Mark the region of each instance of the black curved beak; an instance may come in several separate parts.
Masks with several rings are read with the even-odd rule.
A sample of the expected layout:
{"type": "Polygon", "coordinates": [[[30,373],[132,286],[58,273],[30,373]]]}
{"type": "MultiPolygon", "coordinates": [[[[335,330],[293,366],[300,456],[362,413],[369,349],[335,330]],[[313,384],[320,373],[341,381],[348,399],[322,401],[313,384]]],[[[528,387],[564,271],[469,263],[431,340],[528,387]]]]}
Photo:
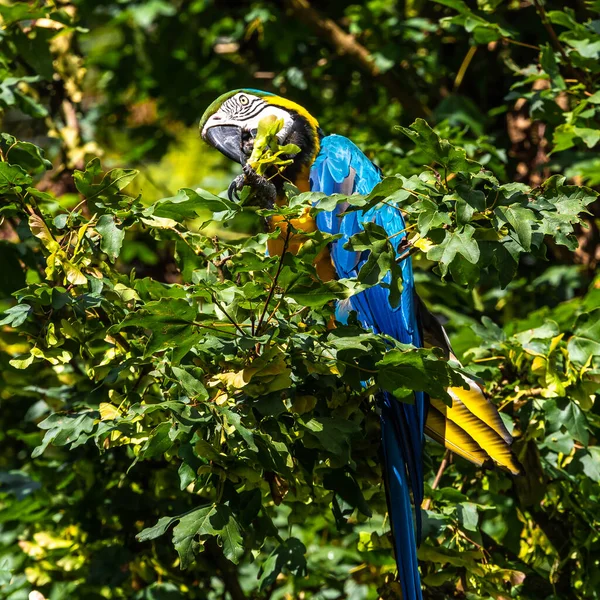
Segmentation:
{"type": "Polygon", "coordinates": [[[242,150],[242,131],[240,127],[233,125],[214,125],[207,129],[203,137],[211,145],[227,157],[232,160],[240,164],[244,164],[247,160],[242,150]]]}

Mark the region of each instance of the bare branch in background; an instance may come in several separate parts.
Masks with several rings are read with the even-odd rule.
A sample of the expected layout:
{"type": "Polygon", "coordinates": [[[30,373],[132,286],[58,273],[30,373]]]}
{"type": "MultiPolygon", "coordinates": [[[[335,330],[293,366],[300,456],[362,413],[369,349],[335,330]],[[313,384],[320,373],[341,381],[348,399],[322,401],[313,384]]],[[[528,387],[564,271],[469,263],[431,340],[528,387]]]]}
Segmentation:
{"type": "Polygon", "coordinates": [[[308,0],[285,0],[286,6],[303,22],[322,38],[340,54],[348,56],[359,68],[381,83],[395,98],[399,100],[406,112],[412,117],[427,116],[431,111],[407,90],[406,84],[401,81],[391,71],[381,72],[369,50],[359,43],[353,35],[346,32],[332,20],[324,16],[311,6],[308,0]]]}

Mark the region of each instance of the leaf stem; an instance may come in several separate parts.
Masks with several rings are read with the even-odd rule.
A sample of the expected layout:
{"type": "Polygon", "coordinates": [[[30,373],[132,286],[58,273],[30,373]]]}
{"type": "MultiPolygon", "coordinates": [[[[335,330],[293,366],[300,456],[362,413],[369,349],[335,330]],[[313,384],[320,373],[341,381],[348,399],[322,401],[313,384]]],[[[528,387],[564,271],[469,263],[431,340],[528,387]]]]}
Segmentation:
{"type": "Polygon", "coordinates": [[[537,46],[526,43],[511,39],[507,37],[502,37],[501,39],[506,42],[516,45],[528,48],[535,50],[539,52],[540,48],[537,46]]]}
{"type": "Polygon", "coordinates": [[[226,327],[224,326],[234,326],[239,327],[243,326],[250,327],[250,325],[240,325],[233,323],[234,324],[224,323],[213,323],[212,326],[206,325],[196,321],[191,323],[196,327],[213,331],[217,332],[217,333],[230,335],[235,337],[235,333],[229,331],[217,329],[218,326],[226,327]]]}

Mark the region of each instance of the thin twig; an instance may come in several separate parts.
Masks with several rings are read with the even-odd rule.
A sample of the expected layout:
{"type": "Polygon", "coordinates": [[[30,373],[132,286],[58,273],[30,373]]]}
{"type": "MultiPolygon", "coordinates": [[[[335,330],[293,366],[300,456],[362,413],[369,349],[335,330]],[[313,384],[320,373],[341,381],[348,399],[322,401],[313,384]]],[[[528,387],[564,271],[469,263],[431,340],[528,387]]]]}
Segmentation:
{"type": "Polygon", "coordinates": [[[552,46],[559,52],[566,63],[571,75],[579,81],[585,86],[587,85],[573,65],[569,57],[561,43],[549,19],[543,4],[540,0],[533,0],[536,9],[545,28],[549,35],[552,46]]]}
{"type": "Polygon", "coordinates": [[[232,318],[225,310],[221,305],[214,294],[212,294],[212,299],[214,303],[223,313],[226,317],[235,327],[242,336],[243,336],[247,335],[245,333],[237,323],[232,318]]]}
{"type": "Polygon", "coordinates": [[[290,224],[288,222],[288,225],[285,239],[277,270],[269,291],[267,299],[255,330],[257,335],[259,334],[262,325],[276,286],[280,274],[283,267],[284,258],[287,251],[288,244],[291,234],[290,224]]]}
{"type": "MultiPolygon", "coordinates": [[[[445,452],[434,480],[430,489],[434,490],[438,487],[444,472],[449,462],[450,458],[450,450],[447,449],[445,452]]],[[[423,510],[427,510],[430,508],[432,500],[431,498],[427,498],[422,505],[423,510]]]]}
{"type": "Polygon", "coordinates": [[[396,263],[400,263],[410,256],[414,255],[415,254],[419,251],[419,248],[413,246],[406,252],[402,255],[396,259],[396,263]]]}
{"type": "Polygon", "coordinates": [[[503,356],[491,356],[493,357],[488,357],[477,359],[473,359],[474,364],[475,363],[480,363],[489,361],[494,360],[503,360],[506,358],[503,356]]]}
{"type": "Polygon", "coordinates": [[[284,297],[285,297],[286,292],[284,291],[278,301],[275,307],[271,312],[269,316],[264,323],[268,324],[274,317],[282,302],[284,297]]]}
{"type": "Polygon", "coordinates": [[[477,548],[482,552],[482,558],[484,563],[489,562],[485,555],[490,556],[489,552],[481,545],[476,542],[470,538],[461,530],[457,528],[457,534],[471,544],[477,548]]]}
{"type": "Polygon", "coordinates": [[[565,61],[570,64],[569,58],[561,44],[555,31],[552,25],[548,19],[547,14],[543,5],[540,0],[533,0],[533,2],[542,22],[548,33],[551,39],[551,43],[556,50],[559,51],[565,61]]]}
{"type": "Polygon", "coordinates": [[[456,76],[453,87],[453,91],[456,92],[460,86],[468,68],[477,50],[477,46],[471,46],[468,51],[463,60],[456,76]]]}
{"type": "Polygon", "coordinates": [[[410,224],[403,229],[391,235],[387,238],[388,241],[399,235],[400,235],[415,228],[417,224],[410,224]]]}

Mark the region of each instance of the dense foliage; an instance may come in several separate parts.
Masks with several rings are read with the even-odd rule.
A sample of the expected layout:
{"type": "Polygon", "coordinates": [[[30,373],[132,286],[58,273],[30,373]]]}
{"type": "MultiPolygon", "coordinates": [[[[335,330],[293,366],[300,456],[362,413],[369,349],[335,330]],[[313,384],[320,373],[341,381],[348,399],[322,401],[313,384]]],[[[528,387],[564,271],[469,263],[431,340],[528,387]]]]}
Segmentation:
{"type": "Polygon", "coordinates": [[[435,2],[378,0],[310,6],[307,1],[219,3],[207,1],[79,2],[1,2],[0,104],[3,124],[0,140],[0,346],[2,419],[0,465],[0,598],[118,598],[165,600],[180,598],[349,598],[353,600],[399,597],[380,469],[379,426],[374,393],[380,386],[408,402],[414,389],[442,399],[461,368],[481,379],[516,440],[514,448],[527,473],[515,479],[502,470],[480,470],[427,441],[424,538],[419,552],[426,598],[600,598],[600,415],[596,396],[600,371],[600,280],[594,274],[599,252],[597,193],[600,89],[597,78],[600,45],[598,1],[565,8],[561,3],[442,0],[435,2]],[[288,189],[289,206],[268,210],[255,207],[245,191],[240,205],[217,195],[236,173],[190,132],[206,105],[225,90],[244,86],[264,87],[296,99],[318,116],[324,129],[350,135],[388,175],[368,196],[330,197],[288,189]],[[350,240],[351,248],[372,253],[356,279],[322,283],[311,262],[331,239],[316,231],[296,255],[267,256],[264,219],[274,215],[288,222],[307,210],[329,210],[340,201],[363,212],[385,201],[405,214],[409,242],[400,257],[382,228],[372,226],[350,240]],[[412,256],[419,294],[444,321],[463,368],[434,348],[418,350],[363,330],[351,315],[349,325],[334,324],[334,302],[392,275],[390,302],[397,303],[401,286],[399,262],[412,256]]]}

